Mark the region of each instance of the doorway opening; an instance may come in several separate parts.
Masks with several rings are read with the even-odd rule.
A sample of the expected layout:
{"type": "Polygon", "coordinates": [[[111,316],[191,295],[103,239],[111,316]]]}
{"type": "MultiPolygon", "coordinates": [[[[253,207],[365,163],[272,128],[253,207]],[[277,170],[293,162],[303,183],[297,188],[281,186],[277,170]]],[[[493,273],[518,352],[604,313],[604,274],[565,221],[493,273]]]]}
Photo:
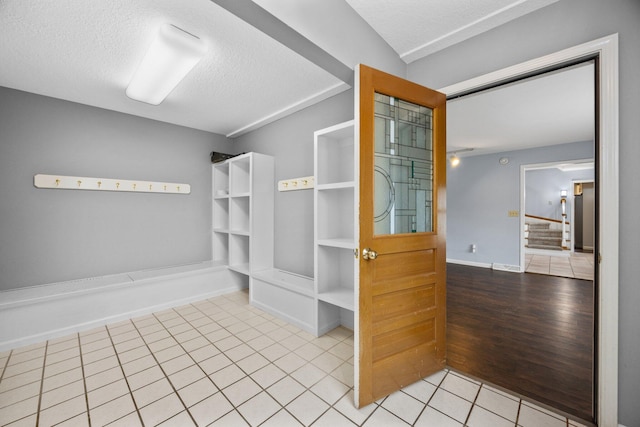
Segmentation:
{"type": "Polygon", "coordinates": [[[451,97],[516,80],[527,76],[589,59],[596,60],[596,132],[595,172],[597,179],[596,204],[596,222],[599,226],[595,239],[595,256],[597,260],[595,267],[595,304],[594,391],[594,421],[601,425],[617,425],[618,416],[617,409],[617,379],[618,365],[616,348],[618,343],[618,240],[619,186],[618,165],[619,147],[618,140],[618,38],[615,34],[580,45],[440,89],[444,93],[451,97]]]}
{"type": "Polygon", "coordinates": [[[521,272],[594,281],[595,190],[594,163],[593,159],[586,159],[530,165],[523,165],[521,192],[524,197],[524,225],[520,231],[521,251],[524,255],[521,259],[521,272]]]}

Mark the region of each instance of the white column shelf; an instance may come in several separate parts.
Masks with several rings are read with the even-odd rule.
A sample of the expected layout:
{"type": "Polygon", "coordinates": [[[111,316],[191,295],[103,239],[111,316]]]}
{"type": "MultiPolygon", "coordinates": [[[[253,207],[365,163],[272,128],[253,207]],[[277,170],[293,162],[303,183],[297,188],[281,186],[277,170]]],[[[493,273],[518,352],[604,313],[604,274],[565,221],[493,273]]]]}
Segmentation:
{"type": "Polygon", "coordinates": [[[358,264],[353,251],[357,248],[358,234],[357,210],[358,194],[355,179],[358,170],[354,123],[351,121],[314,132],[315,166],[315,184],[314,193],[315,217],[314,222],[315,292],[317,300],[317,335],[321,335],[341,324],[352,329],[354,325],[355,297],[354,288],[357,284],[357,271],[358,264]]]}
{"type": "Polygon", "coordinates": [[[226,264],[238,283],[244,286],[250,286],[250,277],[252,272],[273,266],[273,245],[274,161],[272,157],[256,153],[247,153],[212,165],[212,253],[214,262],[226,264]]]}

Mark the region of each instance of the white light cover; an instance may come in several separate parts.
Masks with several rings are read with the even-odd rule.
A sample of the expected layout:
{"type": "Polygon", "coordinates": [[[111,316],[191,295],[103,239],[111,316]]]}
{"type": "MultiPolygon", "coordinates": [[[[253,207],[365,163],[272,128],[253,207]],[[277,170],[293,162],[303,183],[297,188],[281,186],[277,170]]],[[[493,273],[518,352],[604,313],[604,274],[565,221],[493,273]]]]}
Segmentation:
{"type": "Polygon", "coordinates": [[[144,57],[126,90],[126,94],[129,98],[154,105],[159,105],[178,84],[200,60],[206,51],[206,46],[202,40],[170,24],[164,24],[160,29],[157,36],[144,57]]]}

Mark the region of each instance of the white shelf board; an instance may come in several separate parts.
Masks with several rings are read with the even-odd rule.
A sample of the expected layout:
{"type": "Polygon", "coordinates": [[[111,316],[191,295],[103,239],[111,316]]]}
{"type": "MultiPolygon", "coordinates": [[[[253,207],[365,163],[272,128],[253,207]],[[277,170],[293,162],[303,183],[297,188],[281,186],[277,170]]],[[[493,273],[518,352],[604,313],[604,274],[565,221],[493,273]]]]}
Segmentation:
{"type": "Polygon", "coordinates": [[[353,290],[348,289],[344,288],[337,288],[330,291],[318,293],[318,299],[325,302],[353,311],[354,309],[354,295],[353,290]]]}
{"type": "Polygon", "coordinates": [[[228,233],[231,234],[241,236],[250,236],[250,232],[246,230],[240,230],[234,229],[236,230],[228,230],[228,233]]]}
{"type": "Polygon", "coordinates": [[[228,234],[229,232],[229,230],[227,228],[215,227],[213,228],[213,232],[218,233],[224,233],[228,234]]]}
{"type": "Polygon", "coordinates": [[[250,197],[250,192],[234,192],[230,194],[231,199],[232,198],[246,198],[250,197]]]}
{"type": "Polygon", "coordinates": [[[341,248],[350,249],[355,249],[355,243],[353,238],[332,238],[328,239],[318,239],[317,244],[321,246],[325,246],[341,248]]]}
{"type": "Polygon", "coordinates": [[[249,275],[250,273],[249,268],[249,264],[247,263],[242,264],[229,265],[228,267],[230,271],[231,270],[242,274],[249,275]]]}
{"type": "Polygon", "coordinates": [[[354,181],[346,181],[344,182],[340,182],[324,184],[316,184],[316,188],[320,191],[326,190],[341,189],[348,188],[352,188],[356,187],[354,181]]]}

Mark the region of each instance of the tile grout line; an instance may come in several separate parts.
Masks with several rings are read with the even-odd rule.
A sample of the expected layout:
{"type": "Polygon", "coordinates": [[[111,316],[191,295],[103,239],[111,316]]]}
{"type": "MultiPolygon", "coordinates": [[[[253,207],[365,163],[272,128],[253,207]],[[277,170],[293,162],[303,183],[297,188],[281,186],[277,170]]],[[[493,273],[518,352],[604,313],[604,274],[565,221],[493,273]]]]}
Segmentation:
{"type": "Polygon", "coordinates": [[[87,413],[87,416],[89,427],[91,427],[91,420],[89,404],[88,397],[88,393],[86,383],[85,370],[83,357],[82,350],[82,345],[81,340],[79,332],[77,335],[78,347],[79,351],[80,365],[82,373],[82,377],[84,392],[85,401],[87,413]]]}
{"type": "Polygon", "coordinates": [[[523,400],[521,399],[519,399],[518,409],[516,417],[515,425],[518,426],[519,421],[520,417],[520,414],[522,406],[523,400]]]}
{"type": "Polygon", "coordinates": [[[0,373],[0,384],[4,378],[4,376],[5,374],[10,360],[13,355],[14,351],[15,350],[11,349],[3,367],[2,373],[0,373]]]}
{"type": "Polygon", "coordinates": [[[477,392],[475,396],[470,409],[464,422],[463,421],[463,425],[467,425],[468,422],[472,412],[476,405],[476,402],[484,384],[481,382],[477,392]]]}
{"type": "MultiPolygon", "coordinates": [[[[128,390],[134,405],[138,418],[144,427],[144,423],[141,416],[140,411],[133,395],[130,384],[121,362],[120,356],[118,352],[115,344],[113,340],[113,337],[109,328],[105,325],[105,329],[110,341],[112,346],[119,366],[125,381],[128,390]]],[[[125,415],[115,420],[110,421],[110,423],[114,422],[125,417],[130,414],[125,414],[125,415]]],[[[129,320],[132,324],[131,320],[129,320]]],[[[116,399],[116,398],[111,401],[116,399]]]]}
{"type": "Polygon", "coordinates": [[[45,344],[45,348],[44,353],[42,365],[42,371],[40,385],[40,389],[38,398],[38,402],[36,416],[36,426],[40,425],[39,424],[40,416],[40,411],[41,407],[43,390],[45,375],[45,369],[49,343],[47,339],[45,344]]]}

